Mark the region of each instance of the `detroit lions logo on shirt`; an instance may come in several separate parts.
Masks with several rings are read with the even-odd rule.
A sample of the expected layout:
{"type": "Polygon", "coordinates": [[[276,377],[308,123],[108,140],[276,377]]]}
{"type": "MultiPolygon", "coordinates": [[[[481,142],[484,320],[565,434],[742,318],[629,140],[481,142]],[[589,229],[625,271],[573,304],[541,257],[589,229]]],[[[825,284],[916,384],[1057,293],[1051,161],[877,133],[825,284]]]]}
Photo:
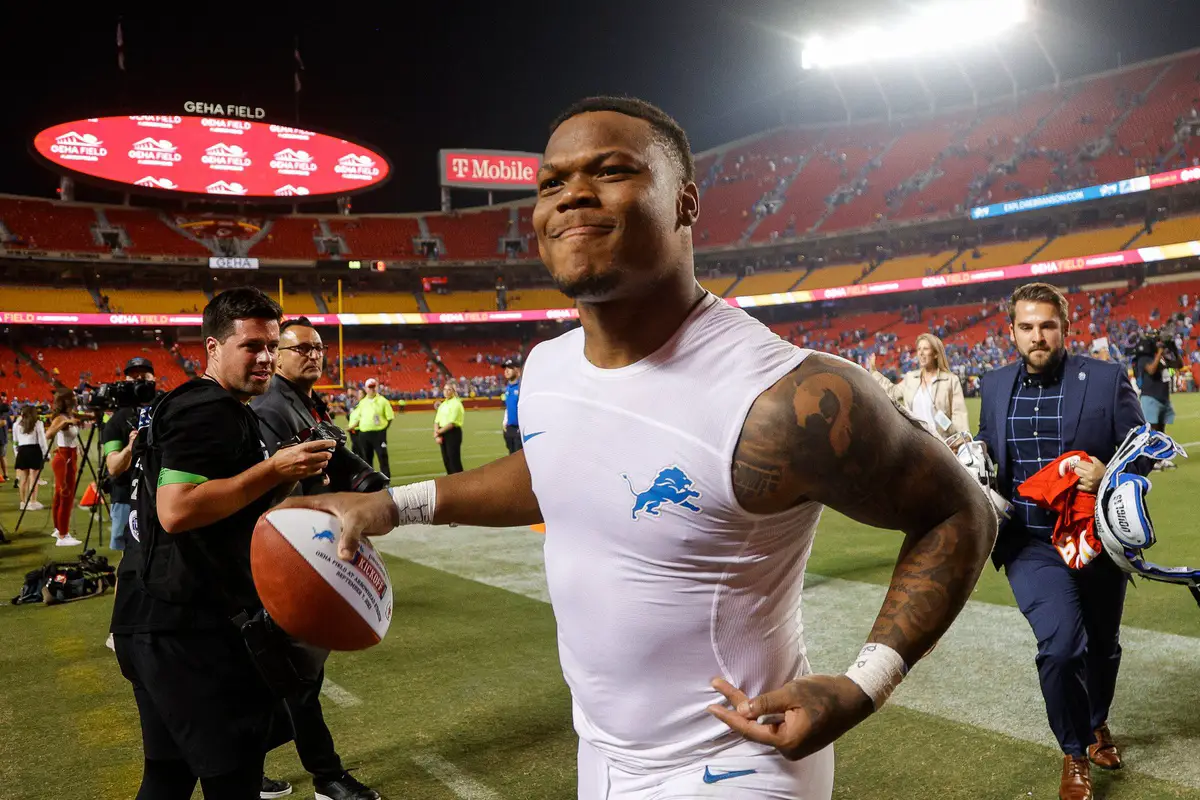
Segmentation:
{"type": "Polygon", "coordinates": [[[693,488],[693,480],[677,465],[670,465],[659,470],[650,487],[640,492],[635,489],[631,480],[627,474],[622,475],[635,499],[631,512],[631,518],[637,520],[642,512],[653,517],[660,517],[660,509],[664,504],[675,505],[694,513],[702,510],[690,501],[702,497],[702,492],[693,488]]]}

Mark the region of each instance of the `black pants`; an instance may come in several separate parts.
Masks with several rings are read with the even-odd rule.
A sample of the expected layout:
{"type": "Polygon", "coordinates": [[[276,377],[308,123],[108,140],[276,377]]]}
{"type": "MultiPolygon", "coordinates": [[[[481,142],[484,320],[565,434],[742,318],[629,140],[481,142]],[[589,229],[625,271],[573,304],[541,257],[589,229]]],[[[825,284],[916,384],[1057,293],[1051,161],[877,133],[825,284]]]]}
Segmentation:
{"type": "Polygon", "coordinates": [[[292,723],[283,702],[275,700],[253,665],[241,636],[231,627],[226,631],[184,631],[156,634],[121,634],[114,636],[116,655],[122,674],[131,682],[140,717],[148,786],[140,798],[175,798],[167,787],[179,787],[183,800],[189,797],[197,778],[243,787],[219,797],[240,798],[245,785],[259,789],[265,753],[292,738],[292,723]]]}
{"type": "Polygon", "coordinates": [[[520,430],[518,426],[506,426],[504,430],[504,439],[510,455],[523,449],[523,445],[520,430]]]}
{"type": "Polygon", "coordinates": [[[335,781],[344,774],[344,767],[335,749],[332,736],[324,720],[319,698],[320,688],[324,680],[323,669],[316,686],[286,701],[292,720],[295,732],[295,745],[304,769],[318,781],[335,781]]]}
{"type": "Polygon", "coordinates": [[[350,443],[352,452],[360,457],[365,459],[361,441],[361,434],[357,430],[349,432],[350,443]]]}
{"type": "Polygon", "coordinates": [[[378,431],[361,431],[359,434],[361,445],[363,451],[362,456],[369,464],[374,465],[374,455],[378,454],[379,464],[379,471],[390,478],[390,466],[388,456],[386,437],[387,433],[386,429],[378,431]]]}
{"type": "Polygon", "coordinates": [[[442,435],[441,452],[443,461],[447,474],[455,474],[463,471],[461,456],[461,451],[463,436],[462,429],[456,426],[447,431],[442,435]]]}
{"type": "Polygon", "coordinates": [[[1038,642],[1036,663],[1050,725],[1065,755],[1082,756],[1095,740],[1093,730],[1106,722],[1115,691],[1122,651],[1119,634],[1128,577],[1103,553],[1082,569],[1070,569],[1049,542],[1032,539],[1005,564],[1005,571],[1019,607],[1032,628],[1038,642]]]}

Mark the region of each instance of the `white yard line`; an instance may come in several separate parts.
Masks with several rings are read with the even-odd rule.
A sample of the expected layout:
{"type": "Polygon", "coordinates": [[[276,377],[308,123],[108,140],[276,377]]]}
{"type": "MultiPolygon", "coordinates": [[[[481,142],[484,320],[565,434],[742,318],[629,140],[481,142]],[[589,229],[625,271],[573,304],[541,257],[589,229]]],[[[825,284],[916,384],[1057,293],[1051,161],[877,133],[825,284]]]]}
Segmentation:
{"type": "MultiPolygon", "coordinates": [[[[1025,619],[1015,607],[970,601],[948,634],[893,695],[891,703],[1057,750],[1047,722],[1034,664],[1036,643],[1025,619]]],[[[1111,725],[1116,738],[1124,743],[1127,768],[1185,786],[1200,788],[1200,727],[1195,722],[1194,709],[1179,708],[1179,693],[1194,684],[1200,638],[1127,627],[1122,629],[1123,661],[1111,725]]],[[[430,567],[548,603],[542,559],[543,536],[526,529],[412,526],[374,540],[381,550],[430,567]]],[[[816,672],[841,673],[858,651],[878,612],[886,589],[881,585],[809,575],[803,597],[803,624],[808,655],[816,672]]]]}
{"type": "Polygon", "coordinates": [[[361,705],[362,700],[347,690],[336,684],[326,678],[322,685],[320,694],[325,697],[339,707],[352,707],[361,705]]]}
{"type": "Polygon", "coordinates": [[[461,800],[502,800],[500,795],[449,761],[434,753],[424,752],[408,755],[411,760],[448,788],[461,800]]]}

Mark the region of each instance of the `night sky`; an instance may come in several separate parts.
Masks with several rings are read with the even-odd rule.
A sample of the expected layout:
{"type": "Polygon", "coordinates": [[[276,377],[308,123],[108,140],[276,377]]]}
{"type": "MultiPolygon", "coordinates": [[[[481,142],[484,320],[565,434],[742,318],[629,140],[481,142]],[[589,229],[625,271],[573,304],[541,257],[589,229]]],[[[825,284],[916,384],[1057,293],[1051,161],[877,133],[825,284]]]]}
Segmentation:
{"type": "MultiPolygon", "coordinates": [[[[116,13],[76,15],[65,5],[43,13],[5,9],[0,57],[0,191],[52,198],[58,180],[29,157],[28,140],[41,126],[102,113],[182,113],[185,100],[261,105],[273,120],[293,120],[293,40],[298,36],[303,59],[300,123],[368,140],[385,151],[397,167],[390,185],[355,199],[355,211],[430,211],[438,206],[436,150],[447,146],[541,151],[550,117],[573,100],[594,93],[629,93],[659,104],[683,123],[697,152],[785,122],[835,120],[843,113],[829,78],[799,70],[797,37],[816,31],[833,36],[847,21],[841,13],[896,15],[907,4],[895,0],[734,0],[488,3],[483,2],[396,3],[420,8],[409,12],[321,4],[318,12],[250,13],[248,3],[196,3],[187,17],[159,11],[156,3],[122,16],[127,72],[116,69],[116,13]]],[[[1200,3],[1196,0],[1040,0],[1039,31],[1066,78],[1200,45],[1200,3]]],[[[924,77],[948,106],[971,97],[956,69],[945,63],[926,62],[920,69],[888,67],[878,73],[898,112],[925,106],[916,76],[924,77]]],[[[1022,85],[1050,82],[1052,73],[1027,33],[1017,33],[1001,46],[1022,85]]],[[[994,50],[962,54],[960,61],[985,95],[1006,91],[1009,84],[994,50]]],[[[870,73],[860,69],[841,78],[859,117],[881,116],[884,111],[870,73]]],[[[456,194],[456,206],[476,199],[456,194]]]]}

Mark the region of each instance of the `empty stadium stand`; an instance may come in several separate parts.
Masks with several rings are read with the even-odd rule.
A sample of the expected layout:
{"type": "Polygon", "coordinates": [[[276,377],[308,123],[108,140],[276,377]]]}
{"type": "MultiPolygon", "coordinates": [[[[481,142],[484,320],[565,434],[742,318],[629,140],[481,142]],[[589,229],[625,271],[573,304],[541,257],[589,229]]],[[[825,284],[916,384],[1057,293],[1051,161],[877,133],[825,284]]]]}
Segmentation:
{"type": "Polygon", "coordinates": [[[812,270],[795,288],[799,290],[806,290],[838,287],[850,285],[861,280],[869,268],[869,264],[865,262],[828,266],[812,270]]]}
{"type": "Polygon", "coordinates": [[[8,346],[0,344],[0,391],[6,394],[10,400],[23,399],[49,399],[51,387],[32,366],[18,358],[15,352],[8,346]]]}
{"type": "Polygon", "coordinates": [[[33,199],[0,197],[0,221],[16,239],[8,245],[32,250],[41,249],[52,249],[76,252],[105,252],[112,249],[98,241],[94,228],[98,221],[93,208],[33,199]]]}
{"type": "MultiPolygon", "coordinates": [[[[1092,230],[1065,235],[1055,238],[1035,256],[1037,261],[1048,261],[1079,256],[1120,251],[1143,230],[1143,225],[1137,224],[1112,228],[1092,230]]],[[[1135,241],[1132,246],[1136,247],[1139,243],[1135,241]]]]}
{"type": "Polygon", "coordinates": [[[733,286],[733,291],[736,296],[756,295],[787,292],[807,275],[808,269],[799,269],[781,272],[764,272],[745,276],[733,286]]]}
{"type": "Polygon", "coordinates": [[[574,301],[564,295],[556,289],[531,289],[518,288],[507,291],[507,305],[510,310],[531,310],[561,308],[574,308],[574,301]]]}
{"type": "MultiPolygon", "coordinates": [[[[415,313],[420,311],[415,297],[409,292],[375,292],[358,291],[354,292],[343,292],[343,313],[415,313]]],[[[337,313],[337,295],[327,295],[325,299],[330,312],[337,313]]]]}
{"type": "Polygon", "coordinates": [[[486,210],[475,212],[465,212],[460,214],[430,215],[425,217],[430,234],[441,239],[443,243],[442,257],[454,260],[472,259],[477,260],[499,258],[503,253],[500,243],[501,238],[507,234],[509,214],[507,210],[486,210]]]}
{"type": "Polygon", "coordinates": [[[122,249],[133,254],[158,254],[203,257],[211,256],[210,252],[204,245],[183,236],[163,222],[156,213],[147,210],[126,208],[109,208],[104,210],[108,222],[123,229],[128,236],[129,244],[122,249]]]}
{"type": "Polygon", "coordinates": [[[1168,219],[1157,223],[1153,227],[1153,232],[1144,234],[1134,243],[1134,247],[1143,247],[1158,246],[1180,242],[1200,240],[1200,215],[1168,219]]]}
{"type": "Polygon", "coordinates": [[[424,300],[432,313],[446,313],[464,311],[497,311],[496,291],[467,291],[465,292],[453,292],[445,294],[435,293],[424,293],[424,300]]]}
{"type": "MultiPolygon", "coordinates": [[[[120,289],[100,288],[101,295],[109,297],[109,310],[114,313],[158,314],[183,313],[199,313],[210,299],[201,290],[120,289]]],[[[97,311],[93,304],[91,312],[97,311]]]]}
{"type": "Polygon", "coordinates": [[[98,309],[90,294],[81,286],[44,287],[40,286],[0,286],[0,311],[87,313],[96,313],[98,309]]]}
{"type": "Polygon", "coordinates": [[[345,243],[352,258],[379,259],[416,260],[418,256],[413,241],[421,235],[418,220],[410,217],[338,217],[327,220],[329,231],[345,243]]]}

